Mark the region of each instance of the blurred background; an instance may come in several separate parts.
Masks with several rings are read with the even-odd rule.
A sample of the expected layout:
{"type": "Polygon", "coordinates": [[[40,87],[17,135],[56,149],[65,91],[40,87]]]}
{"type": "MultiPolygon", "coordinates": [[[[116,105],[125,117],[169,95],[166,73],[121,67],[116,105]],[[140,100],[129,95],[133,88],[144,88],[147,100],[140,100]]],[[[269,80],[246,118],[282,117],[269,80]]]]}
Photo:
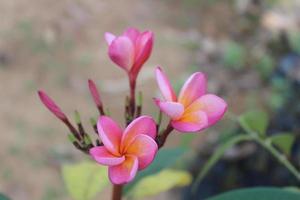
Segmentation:
{"type": "MultiPolygon", "coordinates": [[[[61,174],[61,165],[87,159],[67,141],[67,129],[50,113],[43,106],[38,99],[37,90],[42,88],[54,99],[70,117],[76,109],[81,113],[83,122],[90,132],[89,117],[97,117],[97,111],[88,92],[87,81],[90,77],[96,82],[101,92],[104,103],[110,110],[112,117],[123,123],[123,109],[124,97],[128,93],[127,78],[124,72],[110,61],[107,55],[107,47],[103,37],[106,31],[119,34],[128,27],[136,27],[142,30],[152,30],[155,34],[155,41],[152,55],[144,67],[138,79],[138,90],[144,91],[144,113],[156,117],[157,111],[152,102],[152,97],[158,94],[153,72],[154,67],[158,65],[163,67],[177,89],[193,71],[202,71],[208,74],[209,91],[225,98],[229,105],[229,112],[237,115],[251,109],[265,110],[271,118],[267,133],[289,132],[299,139],[300,121],[300,0],[294,0],[127,0],[62,0],[58,1],[42,0],[1,0],[0,5],[0,151],[0,191],[13,199],[20,200],[66,200],[71,199],[66,191],[61,174]]],[[[285,185],[298,184],[291,175],[266,152],[254,143],[246,144],[234,148],[216,165],[199,186],[198,191],[200,199],[234,188],[259,185],[285,185]]],[[[225,138],[240,131],[227,115],[222,122],[193,138],[190,147],[197,155],[188,168],[195,177],[215,147],[225,138]]],[[[189,199],[189,187],[171,194],[167,192],[148,198],[153,200],[166,199],[189,199]]],[[[300,165],[300,145],[296,142],[293,148],[292,161],[298,169],[300,165]]],[[[174,147],[182,144],[182,135],[174,134],[169,138],[167,146],[174,147]]],[[[98,199],[109,199],[111,189],[107,187],[102,193],[98,195],[98,199]]]]}

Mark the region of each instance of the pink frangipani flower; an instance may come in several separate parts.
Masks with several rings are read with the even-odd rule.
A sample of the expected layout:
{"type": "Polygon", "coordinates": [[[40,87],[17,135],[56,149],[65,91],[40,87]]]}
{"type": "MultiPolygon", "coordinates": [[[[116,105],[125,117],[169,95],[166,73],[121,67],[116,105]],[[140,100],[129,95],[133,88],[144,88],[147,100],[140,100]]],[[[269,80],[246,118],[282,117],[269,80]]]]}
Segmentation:
{"type": "Polygon", "coordinates": [[[163,112],[171,118],[171,125],[177,130],[183,132],[194,132],[202,130],[214,124],[221,119],[227,109],[227,105],[225,101],[221,98],[213,94],[206,94],[207,84],[206,78],[204,74],[200,72],[197,72],[191,75],[182,87],[178,97],[176,96],[174,91],[169,81],[165,75],[162,71],[160,67],[156,67],[156,78],[158,85],[163,97],[163,100],[155,99],[155,102],[158,106],[162,112],[163,112]]]}
{"type": "Polygon", "coordinates": [[[58,118],[63,121],[66,121],[67,119],[66,115],[62,112],[62,111],[55,103],[45,92],[40,90],[39,92],[38,90],[38,94],[40,98],[40,99],[42,102],[48,109],[50,111],[58,118]]]}
{"type": "Polygon", "coordinates": [[[136,79],[137,75],[139,72],[142,66],[147,60],[151,54],[153,43],[153,33],[150,31],[141,32],[134,28],[129,28],[120,36],[116,36],[111,33],[105,33],[105,37],[106,41],[109,46],[108,53],[111,60],[126,71],[132,79],[136,79]]]}
{"type": "Polygon", "coordinates": [[[157,143],[155,142],[156,132],[156,125],[153,119],[147,116],[142,116],[132,121],[124,131],[110,118],[106,116],[100,116],[97,125],[100,138],[105,146],[97,146],[90,149],[90,154],[93,158],[96,161],[100,164],[108,166],[109,178],[113,184],[124,184],[130,182],[135,176],[138,170],[141,170],[147,167],[153,160],[158,149],[157,143]]]}

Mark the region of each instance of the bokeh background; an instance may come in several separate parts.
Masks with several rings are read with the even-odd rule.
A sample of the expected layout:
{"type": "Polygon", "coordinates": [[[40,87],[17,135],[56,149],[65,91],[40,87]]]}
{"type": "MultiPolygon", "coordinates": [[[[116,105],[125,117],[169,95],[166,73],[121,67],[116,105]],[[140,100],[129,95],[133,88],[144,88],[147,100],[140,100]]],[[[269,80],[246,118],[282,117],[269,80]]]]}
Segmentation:
{"type": "MultiPolygon", "coordinates": [[[[74,148],[67,140],[67,129],[50,113],[45,109],[38,99],[37,90],[42,88],[58,103],[70,117],[76,109],[80,112],[87,128],[90,116],[97,117],[97,112],[88,91],[87,81],[90,77],[99,85],[104,103],[110,110],[112,116],[122,122],[124,98],[128,91],[127,78],[124,72],[110,61],[107,55],[107,47],[103,37],[106,31],[119,34],[127,27],[136,27],[142,30],[152,30],[155,34],[155,42],[152,55],[139,76],[138,89],[144,91],[144,113],[155,116],[157,112],[151,98],[158,94],[153,72],[154,67],[158,65],[163,67],[175,86],[179,88],[183,81],[194,71],[202,71],[208,74],[209,91],[225,98],[229,105],[230,113],[239,114],[250,109],[262,109],[269,112],[272,117],[273,130],[291,131],[299,137],[300,112],[299,105],[300,63],[300,0],[294,0],[127,0],[62,0],[58,1],[42,0],[1,0],[0,5],[0,147],[0,191],[17,200],[52,200],[56,199],[69,200],[61,175],[61,164],[88,159],[74,148]]],[[[226,115],[224,120],[216,126],[195,137],[191,148],[206,155],[211,152],[202,146],[206,144],[213,145],[222,134],[226,135],[233,128],[226,115]]],[[[185,199],[180,194],[173,195],[167,192],[149,199],[185,199]]],[[[170,137],[167,146],[175,146],[181,143],[181,135],[175,134],[170,137]]],[[[256,150],[256,146],[248,145],[243,150],[247,156],[256,150]]],[[[110,187],[100,194],[98,199],[108,199],[110,194],[110,187]]],[[[299,166],[299,153],[295,163],[299,166]]]]}

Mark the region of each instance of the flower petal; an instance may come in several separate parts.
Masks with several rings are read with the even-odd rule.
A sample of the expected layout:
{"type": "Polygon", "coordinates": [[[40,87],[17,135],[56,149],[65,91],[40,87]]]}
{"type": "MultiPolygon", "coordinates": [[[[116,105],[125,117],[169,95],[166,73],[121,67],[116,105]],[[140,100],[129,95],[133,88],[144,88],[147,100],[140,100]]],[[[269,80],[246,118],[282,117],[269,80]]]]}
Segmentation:
{"type": "Polygon", "coordinates": [[[163,72],[160,67],[157,67],[155,71],[157,83],[161,92],[163,96],[166,101],[176,101],[176,96],[174,91],[169,81],[163,72]]]}
{"type": "Polygon", "coordinates": [[[178,98],[178,102],[182,103],[185,107],[189,106],[191,103],[206,93],[207,84],[206,82],[206,78],[204,74],[200,72],[195,72],[197,73],[192,74],[187,81],[186,81],[181,90],[178,98]]]}
{"type": "Polygon", "coordinates": [[[206,94],[208,95],[204,95],[191,104],[186,110],[185,113],[191,112],[195,112],[197,110],[201,110],[205,112],[208,118],[208,124],[211,125],[212,125],[222,118],[227,109],[227,105],[225,101],[221,98],[215,95],[211,94],[206,94]]]}
{"type": "Polygon", "coordinates": [[[122,138],[121,147],[121,152],[125,152],[127,147],[132,143],[136,136],[142,134],[150,136],[151,138],[155,138],[156,136],[156,124],[152,117],[146,116],[140,116],[142,117],[137,118],[130,123],[125,130],[122,138]]]}
{"type": "Polygon", "coordinates": [[[184,116],[178,120],[174,121],[172,121],[172,126],[177,130],[183,132],[194,132],[202,130],[208,126],[208,120],[205,112],[201,111],[196,111],[198,112],[187,113],[189,114],[184,114],[184,116]]]}
{"type": "Polygon", "coordinates": [[[139,30],[135,28],[128,28],[123,34],[123,35],[128,37],[129,38],[130,38],[134,45],[136,42],[136,40],[140,34],[139,30]]]}
{"type": "Polygon", "coordinates": [[[104,36],[106,41],[108,45],[111,45],[112,41],[117,37],[111,33],[107,32],[106,32],[104,36]]]}
{"type": "Polygon", "coordinates": [[[112,41],[109,47],[109,52],[108,52],[111,59],[114,62],[121,67],[127,71],[129,71],[133,65],[134,61],[134,46],[132,42],[129,38],[124,36],[119,36],[121,37],[118,37],[112,41]]]}
{"type": "Polygon", "coordinates": [[[115,184],[124,184],[129,182],[133,180],[137,172],[138,168],[138,160],[136,156],[129,156],[131,155],[127,156],[126,157],[125,161],[121,164],[116,166],[110,166],[109,169],[109,177],[112,183],[115,184]]]}
{"type": "Polygon", "coordinates": [[[112,154],[108,151],[107,150],[104,146],[98,146],[90,149],[89,153],[93,158],[94,160],[103,165],[112,166],[121,164],[125,160],[125,156],[117,157],[112,154]]]}
{"type": "Polygon", "coordinates": [[[98,121],[97,123],[97,127],[99,134],[100,137],[106,149],[112,154],[116,156],[118,156],[120,155],[119,151],[120,147],[120,143],[122,135],[122,131],[120,127],[118,126],[116,122],[115,122],[110,118],[106,116],[100,116],[98,121]]]}
{"type": "Polygon", "coordinates": [[[132,69],[132,73],[138,73],[142,65],[147,61],[151,54],[153,45],[153,39],[154,37],[152,32],[150,31],[145,31],[136,38],[135,51],[135,63],[133,68],[132,69]]]}
{"type": "Polygon", "coordinates": [[[153,160],[157,152],[158,148],[157,144],[154,140],[154,139],[146,135],[137,135],[133,141],[128,148],[126,152],[126,154],[131,154],[137,156],[138,160],[139,168],[139,170],[141,170],[147,167],[153,160]]]}
{"type": "Polygon", "coordinates": [[[154,99],[156,104],[157,104],[161,111],[168,115],[171,119],[175,120],[181,117],[184,112],[184,108],[182,104],[175,102],[165,101],[161,101],[157,99],[154,99]]]}

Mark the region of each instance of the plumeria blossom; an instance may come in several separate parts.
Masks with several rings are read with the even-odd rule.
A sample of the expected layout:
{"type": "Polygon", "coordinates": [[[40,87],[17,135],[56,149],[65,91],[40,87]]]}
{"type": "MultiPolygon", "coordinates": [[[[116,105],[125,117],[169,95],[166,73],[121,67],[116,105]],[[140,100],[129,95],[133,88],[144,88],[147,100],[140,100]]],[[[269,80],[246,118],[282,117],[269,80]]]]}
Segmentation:
{"type": "Polygon", "coordinates": [[[221,119],[227,109],[227,105],[225,101],[221,98],[213,94],[206,94],[207,84],[206,78],[204,74],[200,72],[197,72],[191,75],[182,87],[178,97],[176,96],[174,91],[169,81],[159,66],[156,69],[156,78],[158,85],[163,97],[163,100],[155,99],[156,103],[162,112],[163,112],[171,118],[171,125],[177,130],[183,132],[194,132],[202,130],[214,124],[221,119]]]}
{"type": "Polygon", "coordinates": [[[147,167],[153,160],[156,154],[158,147],[154,139],[156,136],[156,126],[154,121],[151,117],[143,116],[137,118],[130,123],[124,131],[110,118],[106,116],[100,116],[97,125],[98,132],[104,146],[98,146],[90,149],[90,154],[93,158],[96,161],[100,164],[108,166],[108,172],[110,180],[114,184],[124,184],[130,182],[135,176],[138,170],[141,170],[147,167]]]}
{"type": "Polygon", "coordinates": [[[111,33],[105,33],[105,38],[108,45],[109,46],[108,53],[111,60],[126,71],[132,79],[136,79],[137,75],[139,72],[142,66],[147,60],[151,54],[153,43],[153,33],[150,31],[141,32],[134,28],[128,28],[122,35],[116,36],[111,33]]]}

